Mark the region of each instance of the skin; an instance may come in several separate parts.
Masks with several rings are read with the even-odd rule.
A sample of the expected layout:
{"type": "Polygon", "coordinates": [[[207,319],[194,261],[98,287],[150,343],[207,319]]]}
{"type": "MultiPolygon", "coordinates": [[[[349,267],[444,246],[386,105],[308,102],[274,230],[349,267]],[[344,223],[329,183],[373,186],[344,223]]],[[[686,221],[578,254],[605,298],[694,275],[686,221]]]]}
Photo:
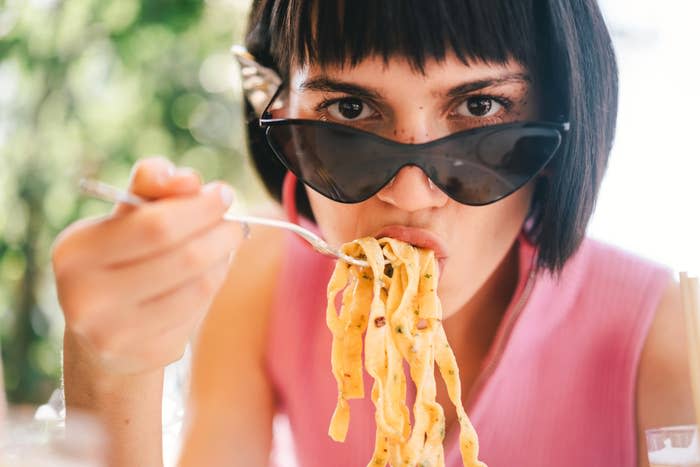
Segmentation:
{"type": "MultiPolygon", "coordinates": [[[[265,465],[270,448],[274,395],[264,369],[267,321],[283,254],[282,233],[267,228],[254,229],[252,239],[242,242],[236,228],[219,237],[213,232],[227,227],[213,220],[224,209],[200,191],[201,183],[194,173],[171,174],[156,182],[167,164],[161,160],[146,160],[135,168],[131,190],[158,200],[146,208],[118,212],[106,219],[77,223],[60,236],[54,251],[54,269],[67,324],[64,359],[68,407],[88,409],[104,421],[114,442],[110,465],[160,465],[160,402],[163,365],[180,355],[189,336],[193,336],[194,362],[181,465],[265,465]],[[204,257],[195,274],[172,283],[172,263],[162,259],[171,254],[171,261],[191,261],[204,257]],[[148,236],[164,217],[188,220],[189,230],[176,221],[166,225],[180,232],[175,237],[148,236]],[[193,306],[180,311],[161,299],[193,288],[193,306]],[[237,252],[227,272],[215,267],[232,251],[237,252]],[[112,267],[106,267],[100,259],[105,250],[113,252],[112,267]],[[136,281],[129,272],[144,270],[150,280],[136,281]],[[92,290],[109,291],[98,298],[92,290]],[[126,302],[125,295],[144,298],[126,302]],[[118,335],[115,343],[103,338],[118,335]],[[155,301],[159,306],[143,307],[155,301]]],[[[428,182],[421,169],[406,167],[375,196],[359,204],[340,204],[306,190],[323,235],[334,245],[377,232],[390,224],[426,229],[441,240],[447,252],[439,288],[446,318],[444,326],[457,357],[465,402],[516,284],[518,271],[516,241],[531,202],[531,185],[494,204],[478,208],[458,204],[428,182]]],[[[301,117],[331,120],[341,118],[338,105],[318,108],[321,101],[358,96],[358,86],[372,111],[363,112],[361,121],[345,122],[409,144],[430,141],[458,130],[538,117],[536,90],[519,63],[466,65],[450,56],[443,62],[428,61],[424,75],[416,72],[402,59],[392,59],[388,64],[369,58],[355,67],[295,68],[291,82],[290,111],[301,117]],[[464,101],[478,95],[507,97],[509,108],[492,105],[487,116],[465,113],[464,101]],[[454,97],[449,91],[465,83],[496,79],[498,83],[454,97]],[[338,80],[354,86],[353,94],[338,89],[338,80]]],[[[648,427],[691,422],[692,409],[677,286],[670,281],[642,353],[637,390],[637,421],[640,434],[648,427]]],[[[640,442],[640,466],[647,466],[644,444],[640,442]]],[[[446,405],[446,394],[438,393],[438,402],[446,405]]]]}

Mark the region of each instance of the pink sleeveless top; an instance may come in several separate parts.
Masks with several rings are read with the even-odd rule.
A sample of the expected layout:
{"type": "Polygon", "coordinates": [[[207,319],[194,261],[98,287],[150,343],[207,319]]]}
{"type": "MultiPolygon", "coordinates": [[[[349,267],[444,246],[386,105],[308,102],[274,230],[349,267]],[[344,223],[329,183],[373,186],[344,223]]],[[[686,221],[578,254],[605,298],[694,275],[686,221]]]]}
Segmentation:
{"type": "MultiPolygon", "coordinates": [[[[465,407],[479,435],[480,457],[490,467],[636,467],[635,381],[641,350],[656,308],[670,277],[668,270],[588,238],[568,262],[558,280],[545,273],[531,274],[535,253],[532,245],[520,238],[520,282],[501,323],[477,381],[465,407]]],[[[345,443],[336,443],[326,435],[338,394],[330,363],[331,335],[325,324],[326,288],[334,263],[290,237],[272,314],[266,364],[277,395],[278,409],[289,417],[299,467],[364,467],[371,458],[375,438],[374,408],[369,396],[372,379],[365,373],[365,399],[351,401],[351,422],[345,443]]],[[[457,426],[448,430],[445,441],[446,466],[461,466],[457,426]]]]}

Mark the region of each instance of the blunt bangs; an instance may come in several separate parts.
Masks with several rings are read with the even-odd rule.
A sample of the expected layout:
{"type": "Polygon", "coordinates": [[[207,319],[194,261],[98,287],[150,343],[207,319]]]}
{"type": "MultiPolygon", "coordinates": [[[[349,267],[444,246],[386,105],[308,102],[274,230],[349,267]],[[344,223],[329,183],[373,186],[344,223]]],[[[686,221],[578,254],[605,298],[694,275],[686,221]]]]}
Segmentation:
{"type": "Polygon", "coordinates": [[[529,68],[534,62],[535,36],[532,7],[529,0],[461,0],[347,0],[343,1],[313,0],[275,0],[270,2],[270,50],[276,63],[303,66],[311,62],[321,65],[355,65],[370,56],[380,56],[386,61],[395,56],[406,58],[416,70],[423,72],[426,59],[442,60],[451,51],[466,64],[475,61],[503,63],[512,58],[529,68]]]}

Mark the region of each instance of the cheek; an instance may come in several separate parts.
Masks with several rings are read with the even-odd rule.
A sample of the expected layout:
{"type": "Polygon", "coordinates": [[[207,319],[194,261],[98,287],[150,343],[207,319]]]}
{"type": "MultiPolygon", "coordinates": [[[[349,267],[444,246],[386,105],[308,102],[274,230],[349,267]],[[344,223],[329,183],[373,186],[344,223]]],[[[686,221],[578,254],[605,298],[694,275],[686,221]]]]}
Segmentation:
{"type": "Polygon", "coordinates": [[[358,238],[360,215],[360,207],[363,203],[355,204],[346,204],[333,201],[323,196],[308,188],[306,188],[307,195],[318,226],[323,237],[332,245],[340,245],[358,238]]]}
{"type": "Polygon", "coordinates": [[[454,218],[458,220],[450,231],[451,255],[451,268],[459,276],[466,274],[470,277],[476,275],[483,279],[489,275],[507,253],[517,238],[529,211],[533,192],[532,183],[506,198],[489,206],[477,208],[465,206],[459,208],[460,213],[455,213],[454,218]]]}
{"type": "Polygon", "coordinates": [[[532,196],[532,188],[527,186],[505,199],[491,205],[481,208],[462,207],[453,217],[459,220],[450,232],[450,256],[447,260],[439,286],[439,293],[443,303],[445,317],[449,317],[474,296],[483,285],[496,270],[503,259],[511,249],[521,230],[528,213],[532,196]]]}
{"type": "Polygon", "coordinates": [[[531,182],[517,192],[502,200],[484,208],[476,227],[481,238],[482,245],[489,245],[488,249],[496,250],[496,255],[505,254],[519,234],[530,209],[534,186],[531,182]]]}
{"type": "Polygon", "coordinates": [[[494,217],[497,221],[493,224],[501,225],[505,228],[512,231],[516,231],[516,236],[520,229],[529,212],[534,192],[534,182],[530,182],[520,190],[503,200],[499,206],[498,202],[493,205],[494,209],[494,217]]]}

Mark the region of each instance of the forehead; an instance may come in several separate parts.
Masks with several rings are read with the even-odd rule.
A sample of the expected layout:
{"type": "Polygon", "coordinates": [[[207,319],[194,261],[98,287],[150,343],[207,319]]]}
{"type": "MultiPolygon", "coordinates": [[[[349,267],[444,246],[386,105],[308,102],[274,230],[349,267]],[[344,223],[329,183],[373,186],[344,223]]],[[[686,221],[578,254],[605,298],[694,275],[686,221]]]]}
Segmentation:
{"type": "Polygon", "coordinates": [[[527,68],[518,61],[511,59],[504,62],[471,61],[467,64],[452,53],[441,59],[427,59],[422,70],[418,70],[410,60],[400,57],[393,57],[386,60],[376,56],[367,57],[354,65],[347,63],[343,65],[311,63],[307,65],[295,67],[290,70],[290,82],[292,89],[303,91],[306,83],[322,78],[353,83],[374,88],[403,89],[409,92],[418,88],[425,89],[432,89],[438,92],[442,89],[466,82],[487,82],[493,80],[506,83],[511,82],[527,83],[530,79],[527,68]]]}

